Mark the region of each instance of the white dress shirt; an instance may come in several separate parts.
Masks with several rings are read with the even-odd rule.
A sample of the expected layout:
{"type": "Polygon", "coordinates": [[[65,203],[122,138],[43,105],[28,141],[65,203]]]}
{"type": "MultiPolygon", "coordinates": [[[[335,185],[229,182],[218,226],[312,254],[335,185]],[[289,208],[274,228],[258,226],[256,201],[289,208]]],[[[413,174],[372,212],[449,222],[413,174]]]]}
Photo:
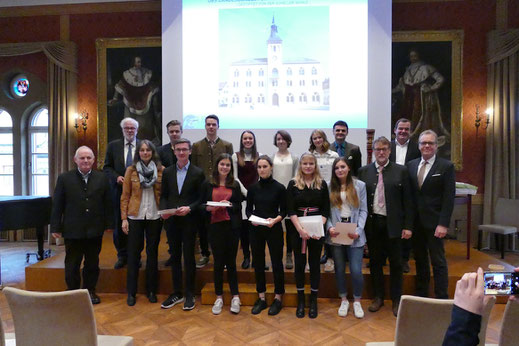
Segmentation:
{"type": "Polygon", "coordinates": [[[396,139],[395,142],[396,146],[395,144],[396,151],[395,153],[396,163],[401,165],[405,165],[405,160],[408,148],[409,143],[408,139],[402,146],[396,139]]]}

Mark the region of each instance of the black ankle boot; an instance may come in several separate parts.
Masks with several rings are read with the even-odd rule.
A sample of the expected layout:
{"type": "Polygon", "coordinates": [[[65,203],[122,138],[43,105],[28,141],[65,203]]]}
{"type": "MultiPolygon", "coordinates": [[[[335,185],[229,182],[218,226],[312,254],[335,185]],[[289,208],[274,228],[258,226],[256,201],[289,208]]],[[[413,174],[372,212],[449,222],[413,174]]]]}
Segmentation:
{"type": "Polygon", "coordinates": [[[305,298],[304,291],[299,291],[297,292],[298,296],[298,302],[296,310],[296,317],[299,318],[303,318],[305,314],[305,298]]]}
{"type": "Polygon", "coordinates": [[[312,291],[310,295],[310,299],[309,316],[311,318],[316,318],[318,314],[317,301],[317,292],[313,291],[312,291]]]}

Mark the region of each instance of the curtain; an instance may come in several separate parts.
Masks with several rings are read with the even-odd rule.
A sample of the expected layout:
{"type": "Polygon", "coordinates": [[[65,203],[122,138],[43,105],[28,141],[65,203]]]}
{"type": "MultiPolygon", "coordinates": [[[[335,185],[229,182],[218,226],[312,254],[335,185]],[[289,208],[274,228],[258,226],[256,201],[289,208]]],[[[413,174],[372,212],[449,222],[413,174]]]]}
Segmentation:
{"type": "Polygon", "coordinates": [[[74,151],[77,145],[77,137],[74,128],[74,114],[77,108],[77,89],[76,85],[77,77],[77,48],[75,43],[66,41],[58,41],[54,42],[15,43],[7,44],[0,44],[0,57],[16,56],[42,52],[46,55],[48,60],[47,73],[47,79],[49,118],[49,194],[53,192],[57,176],[61,173],[74,167],[73,160],[74,151]]]}
{"type": "Polygon", "coordinates": [[[493,113],[490,124],[487,130],[486,143],[485,183],[484,206],[484,223],[493,223],[492,215],[498,198],[519,199],[519,177],[518,173],[519,155],[519,140],[518,136],[519,118],[519,30],[490,31],[488,38],[487,62],[488,66],[487,106],[493,108],[493,113]]]}

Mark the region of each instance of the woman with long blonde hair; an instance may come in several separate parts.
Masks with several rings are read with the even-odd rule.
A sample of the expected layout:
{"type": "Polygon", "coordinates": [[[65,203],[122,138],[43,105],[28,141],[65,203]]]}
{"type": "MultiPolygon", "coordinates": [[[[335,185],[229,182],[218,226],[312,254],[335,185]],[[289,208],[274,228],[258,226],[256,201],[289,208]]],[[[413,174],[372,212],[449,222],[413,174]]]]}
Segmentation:
{"type": "Polygon", "coordinates": [[[312,236],[307,232],[300,221],[300,218],[305,216],[320,215],[324,225],[329,215],[330,206],[327,183],[321,177],[315,156],[310,153],[304,153],[300,159],[300,164],[294,179],[290,181],[287,190],[287,210],[291,220],[295,227],[297,232],[293,239],[295,266],[295,275],[298,298],[298,302],[296,312],[296,316],[301,319],[305,314],[305,298],[304,294],[305,274],[304,272],[308,254],[308,259],[310,270],[310,279],[311,289],[309,315],[310,319],[318,316],[317,303],[317,298],[320,280],[320,259],[322,248],[324,241],[324,237],[312,236]]]}

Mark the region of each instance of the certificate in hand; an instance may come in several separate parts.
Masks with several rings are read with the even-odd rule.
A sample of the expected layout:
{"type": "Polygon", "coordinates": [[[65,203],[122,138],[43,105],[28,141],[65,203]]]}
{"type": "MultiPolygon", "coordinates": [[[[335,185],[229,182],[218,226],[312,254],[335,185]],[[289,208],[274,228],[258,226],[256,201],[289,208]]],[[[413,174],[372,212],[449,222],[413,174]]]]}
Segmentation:
{"type": "Polygon", "coordinates": [[[298,217],[299,222],[304,229],[310,236],[311,237],[323,237],[324,235],[323,223],[322,216],[320,215],[315,215],[311,216],[308,216],[298,217]]]}
{"type": "Polygon", "coordinates": [[[353,233],[355,233],[357,227],[357,223],[347,223],[337,222],[335,226],[335,230],[340,234],[335,237],[331,237],[332,242],[336,244],[346,245],[350,245],[352,244],[354,240],[349,237],[348,234],[353,233]]]}
{"type": "Polygon", "coordinates": [[[206,205],[208,206],[221,207],[231,207],[232,205],[231,203],[227,201],[228,202],[221,202],[211,201],[207,201],[206,205]]]}
{"type": "Polygon", "coordinates": [[[159,210],[158,213],[160,216],[165,215],[175,215],[177,210],[176,208],[172,208],[172,209],[159,210]]]}
{"type": "Polygon", "coordinates": [[[268,226],[269,224],[268,220],[263,218],[258,217],[254,215],[251,215],[248,220],[252,223],[254,223],[260,225],[268,226]]]}

